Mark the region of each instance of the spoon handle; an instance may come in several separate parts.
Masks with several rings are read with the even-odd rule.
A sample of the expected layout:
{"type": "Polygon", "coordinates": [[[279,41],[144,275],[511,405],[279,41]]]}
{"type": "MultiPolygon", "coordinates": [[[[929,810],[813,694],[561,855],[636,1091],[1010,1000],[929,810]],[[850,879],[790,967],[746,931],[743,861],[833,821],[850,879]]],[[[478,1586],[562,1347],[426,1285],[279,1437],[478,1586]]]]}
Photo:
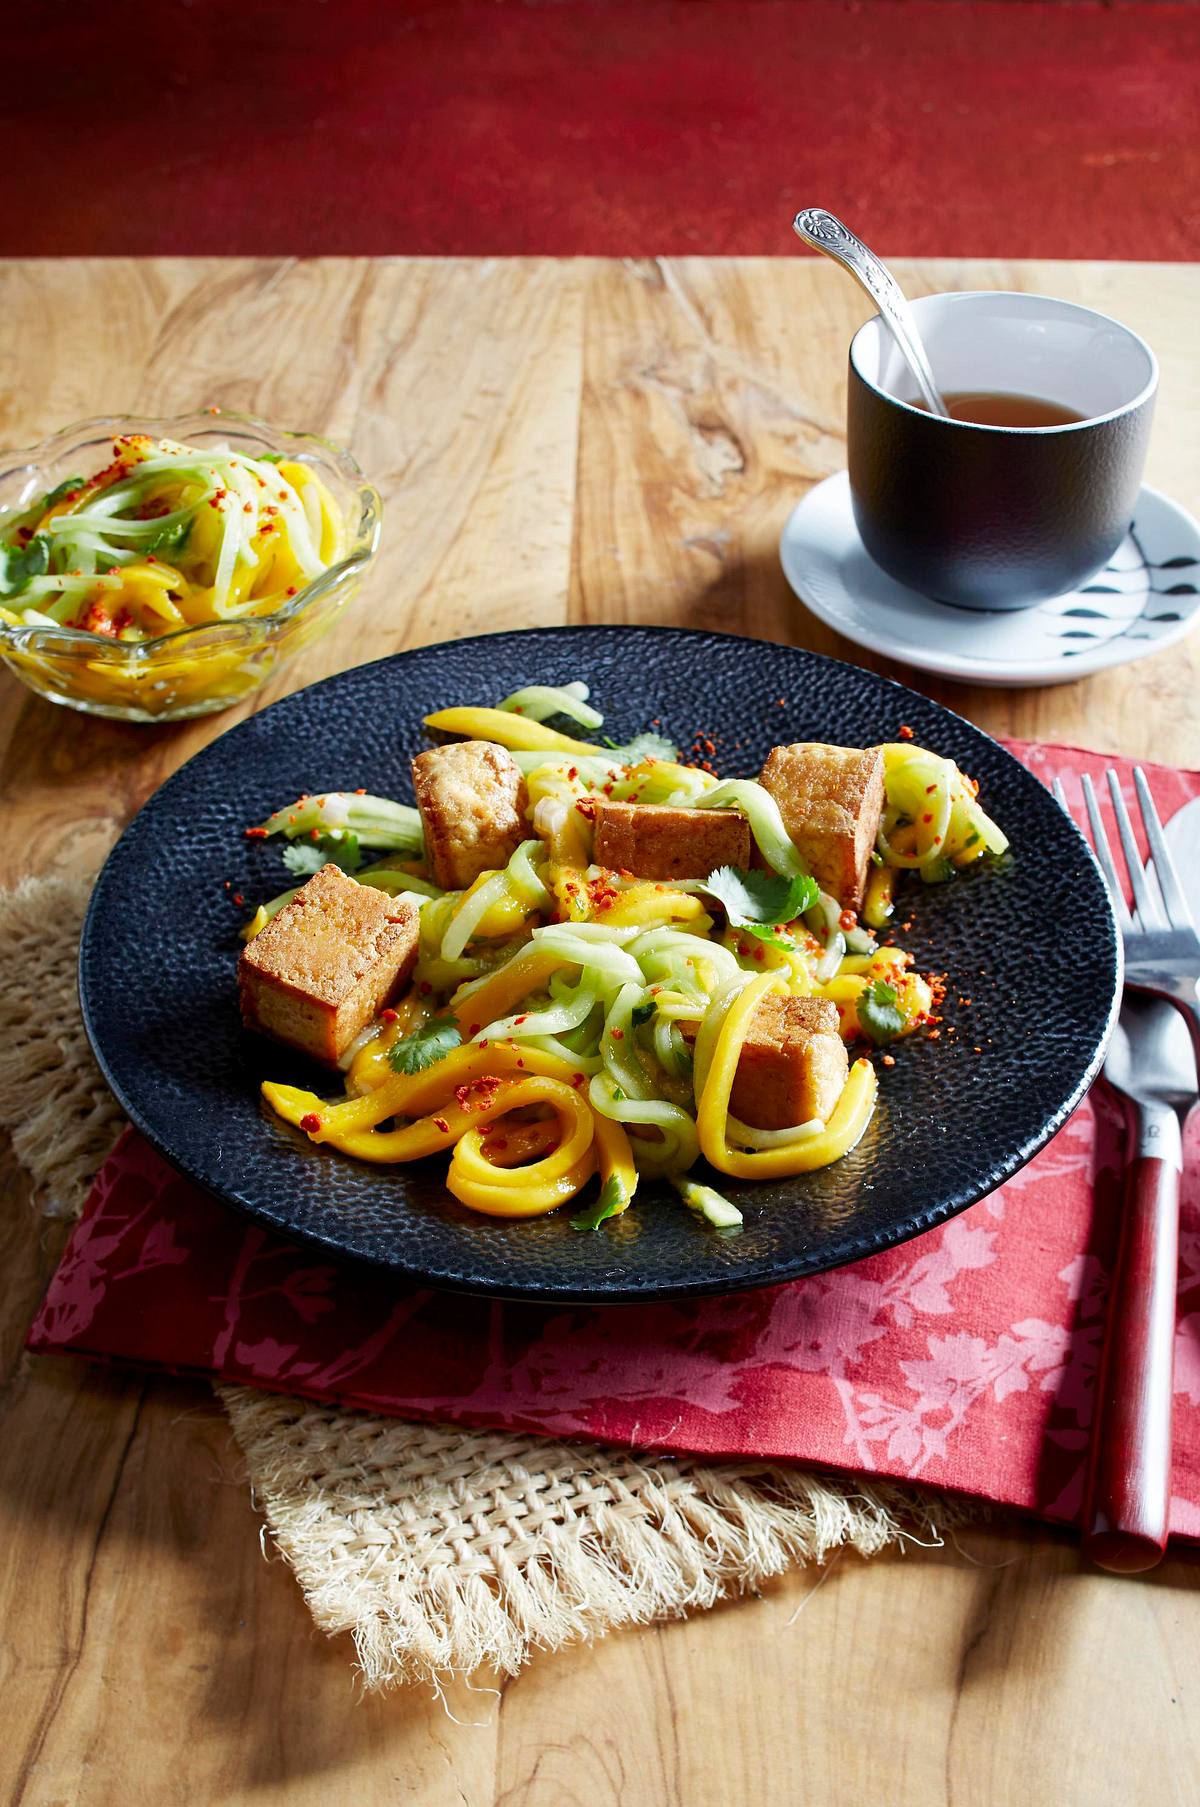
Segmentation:
{"type": "Polygon", "coordinates": [[[804,241],[842,265],[873,300],[918,383],[922,398],[932,412],[946,418],[948,411],[938,389],[909,304],[890,270],[839,219],[823,208],[803,208],[795,217],[794,230],[804,241]]]}

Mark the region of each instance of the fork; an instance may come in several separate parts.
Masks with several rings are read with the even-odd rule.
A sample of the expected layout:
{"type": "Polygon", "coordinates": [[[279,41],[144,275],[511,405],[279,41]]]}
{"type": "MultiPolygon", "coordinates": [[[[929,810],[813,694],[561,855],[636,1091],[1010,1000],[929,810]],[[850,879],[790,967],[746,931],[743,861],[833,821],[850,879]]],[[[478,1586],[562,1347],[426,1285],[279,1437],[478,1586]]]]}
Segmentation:
{"type": "MultiPolygon", "coordinates": [[[[1134,780],[1148,844],[1153,854],[1161,907],[1141,862],[1117,776],[1111,769],[1106,774],[1135,905],[1127,908],[1090,776],[1080,780],[1093,841],[1123,937],[1126,994],[1104,1068],[1105,1078],[1133,1105],[1137,1123],[1136,1151],[1127,1167],[1119,1249],[1111,1284],[1091,1441],[1083,1523],[1083,1548],[1099,1566],[1125,1573],[1144,1571],[1162,1559],[1168,1534],[1179,1203],[1183,1120],[1197,1100],[1196,1066],[1200,1060],[1200,944],[1144,773],[1135,767],[1134,780]],[[1197,1048],[1197,1061],[1191,1058],[1184,1021],[1197,1048]]],[[[1060,780],[1053,791],[1064,811],[1070,812],[1060,780]]]]}
{"type": "MultiPolygon", "coordinates": [[[[1135,766],[1133,776],[1146,837],[1154,862],[1161,906],[1140,859],[1117,773],[1110,768],[1106,775],[1134,901],[1133,912],[1127,907],[1111,854],[1090,776],[1083,775],[1081,782],[1096,853],[1111,895],[1124,943],[1126,984],[1174,1004],[1186,1017],[1200,1063],[1200,938],[1174,865],[1145,775],[1135,766]]],[[[1060,784],[1055,793],[1065,809],[1060,784]]]]}

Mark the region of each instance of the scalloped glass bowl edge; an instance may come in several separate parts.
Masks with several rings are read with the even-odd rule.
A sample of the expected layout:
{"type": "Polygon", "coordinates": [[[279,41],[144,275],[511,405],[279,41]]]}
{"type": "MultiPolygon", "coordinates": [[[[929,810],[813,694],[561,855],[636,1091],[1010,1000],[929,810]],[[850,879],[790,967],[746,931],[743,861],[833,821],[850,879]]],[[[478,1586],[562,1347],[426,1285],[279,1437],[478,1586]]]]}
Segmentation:
{"type": "Polygon", "coordinates": [[[271,615],[178,630],[141,643],[120,642],[74,629],[0,625],[0,660],[28,688],[51,701],[85,713],[132,722],[161,723],[220,712],[253,693],[288,660],[330,630],[355,595],[380,542],[382,500],[349,452],[320,435],[279,428],[243,412],[205,410],[172,417],[105,416],[75,423],[28,448],[0,453],[0,513],[25,506],[41,491],[104,462],[111,437],[139,431],[200,446],[228,440],[251,453],[281,452],[312,467],[329,487],[345,516],[349,539],[344,555],[271,615]]]}

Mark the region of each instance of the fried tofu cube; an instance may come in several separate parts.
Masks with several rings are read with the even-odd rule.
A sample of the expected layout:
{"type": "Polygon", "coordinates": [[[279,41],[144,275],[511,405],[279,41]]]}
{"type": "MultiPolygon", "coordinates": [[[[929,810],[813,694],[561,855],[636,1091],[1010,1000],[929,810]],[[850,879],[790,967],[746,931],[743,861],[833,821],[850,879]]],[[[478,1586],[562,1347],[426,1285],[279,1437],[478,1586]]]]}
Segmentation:
{"type": "Polygon", "coordinates": [[[799,743],[773,748],[759,778],[778,804],[785,828],[819,884],[845,907],[857,910],[863,901],[871,853],[875,843],[884,804],[884,761],[881,747],[862,750],[815,743],[799,743]]]}
{"type": "Polygon", "coordinates": [[[742,1049],[730,1097],[730,1112],[754,1128],[777,1130],[819,1118],[827,1122],[844,1087],[848,1072],[848,1055],[840,1034],[837,1005],[826,999],[768,994],[761,1000],[753,1016],[742,1049]]]}
{"type": "Polygon", "coordinates": [[[594,857],[597,864],[647,879],[662,880],[705,878],[721,865],[748,867],[752,842],[748,822],[735,810],[710,810],[617,802],[596,798],[594,857]]]}
{"type": "Polygon", "coordinates": [[[419,919],[417,908],[349,877],[334,865],[325,865],[244,949],[238,967],[239,998],[244,1024],[328,1064],[336,1064],[349,1045],[408,980],[418,955],[419,919]]]}
{"type": "Polygon", "coordinates": [[[467,889],[483,871],[503,868],[528,831],[525,824],[526,790],[523,773],[508,751],[492,742],[468,741],[427,750],[414,758],[412,768],[417,803],[423,824],[427,854],[437,883],[447,889],[467,889]]]}

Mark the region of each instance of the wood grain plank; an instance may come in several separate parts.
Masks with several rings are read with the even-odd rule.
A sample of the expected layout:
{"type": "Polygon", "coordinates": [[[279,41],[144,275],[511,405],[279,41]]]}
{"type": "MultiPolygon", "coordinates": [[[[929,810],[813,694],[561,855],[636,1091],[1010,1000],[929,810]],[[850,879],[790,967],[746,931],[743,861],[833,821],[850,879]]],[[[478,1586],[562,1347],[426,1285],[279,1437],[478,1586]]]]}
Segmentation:
{"type": "MultiPolygon", "coordinates": [[[[285,1565],[262,1561],[256,1520],[225,1421],[202,1386],[20,1358],[20,1339],[60,1247],[64,1228],[35,1220],[10,1163],[0,1245],[6,1276],[0,1322],[0,1673],[5,1681],[0,1796],[30,1807],[178,1802],[543,1807],[706,1807],[749,1799],[923,1807],[1106,1807],[1138,1798],[1182,1805],[1200,1796],[1200,1718],[1194,1680],[1200,1563],[1185,1553],[1132,1585],[1084,1570],[1072,1539],[1030,1525],[962,1535],[958,1546],[785,1577],[756,1599],[536,1663],[497,1696],[454,1688],[444,1706],[420,1690],[368,1702],[356,1695],[347,1644],[318,1637],[285,1565]]],[[[212,400],[327,431],[351,444],[387,497],[386,545],[368,588],[337,634],[275,680],[265,697],[402,646],[480,630],[572,620],[694,622],[859,657],[795,605],[777,569],[777,533],[804,488],[844,463],[844,345],[866,308],[839,273],[809,260],[659,262],[228,260],[0,265],[0,438],[19,444],[66,420],[116,408],[174,411],[212,400]]],[[[152,731],[84,720],[32,698],[0,673],[0,881],[87,861],[178,763],[240,716],[152,731]]],[[[1200,272],[1176,267],[924,263],[899,267],[913,293],[949,286],[1023,287],[1068,295],[1112,311],[1153,340],[1164,372],[1149,479],[1200,509],[1199,389],[1193,342],[1200,272]]],[[[1183,650],[1061,689],[998,693],[931,680],[925,688],[988,727],[1200,764],[1197,650],[1183,650]]]]}

